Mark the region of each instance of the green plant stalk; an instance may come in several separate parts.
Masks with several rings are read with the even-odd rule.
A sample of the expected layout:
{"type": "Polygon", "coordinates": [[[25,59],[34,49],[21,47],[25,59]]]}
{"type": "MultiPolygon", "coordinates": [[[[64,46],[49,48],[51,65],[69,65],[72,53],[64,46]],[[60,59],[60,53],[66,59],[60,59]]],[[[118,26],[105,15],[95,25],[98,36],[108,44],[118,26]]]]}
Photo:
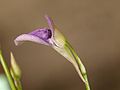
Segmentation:
{"type": "Polygon", "coordinates": [[[0,49],[0,61],[4,70],[5,73],[7,77],[9,83],[12,90],[16,90],[16,88],[13,80],[7,65],[2,55],[2,51],[0,49]]]}
{"type": "Polygon", "coordinates": [[[76,61],[80,71],[85,81],[84,83],[85,83],[86,90],[90,90],[90,87],[88,79],[86,70],[83,64],[78,56],[70,44],[67,42],[66,45],[69,49],[74,57],[75,61],[76,61]]]}
{"type": "Polygon", "coordinates": [[[86,90],[90,90],[90,88],[88,80],[87,73],[84,66],[81,61],[80,59],[74,51],[73,52],[74,56],[75,54],[76,60],[77,62],[80,70],[86,82],[85,81],[86,90]]]}

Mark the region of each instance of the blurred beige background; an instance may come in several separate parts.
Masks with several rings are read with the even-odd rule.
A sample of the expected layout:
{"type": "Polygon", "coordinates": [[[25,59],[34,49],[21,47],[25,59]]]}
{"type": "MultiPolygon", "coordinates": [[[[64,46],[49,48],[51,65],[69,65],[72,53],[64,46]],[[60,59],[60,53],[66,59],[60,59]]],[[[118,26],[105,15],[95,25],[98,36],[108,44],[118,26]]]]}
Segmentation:
{"type": "Polygon", "coordinates": [[[55,22],[68,39],[81,58],[83,62],[87,69],[92,90],[120,90],[120,1],[118,0],[0,0],[0,41],[3,51],[4,49],[4,54],[5,58],[9,61],[9,51],[12,50],[22,70],[22,75],[23,75],[22,79],[23,85],[24,90],[85,90],[84,84],[79,77],[71,63],[70,64],[67,60],[57,53],[51,48],[43,45],[39,45],[34,43],[29,42],[17,47],[14,44],[13,40],[20,34],[29,32],[35,29],[35,28],[47,26],[47,23],[44,18],[45,13],[52,16],[55,22]]]}

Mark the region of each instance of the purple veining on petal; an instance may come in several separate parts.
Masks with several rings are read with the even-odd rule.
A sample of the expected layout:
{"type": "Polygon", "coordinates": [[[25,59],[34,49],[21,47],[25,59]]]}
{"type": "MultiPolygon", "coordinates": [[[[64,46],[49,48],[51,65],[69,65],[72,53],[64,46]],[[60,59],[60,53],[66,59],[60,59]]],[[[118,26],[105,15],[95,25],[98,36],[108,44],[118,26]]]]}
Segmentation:
{"type": "Polygon", "coordinates": [[[45,28],[41,29],[38,29],[28,34],[33,35],[34,35],[45,41],[47,41],[50,37],[51,39],[52,33],[53,32],[49,29],[45,28]]]}

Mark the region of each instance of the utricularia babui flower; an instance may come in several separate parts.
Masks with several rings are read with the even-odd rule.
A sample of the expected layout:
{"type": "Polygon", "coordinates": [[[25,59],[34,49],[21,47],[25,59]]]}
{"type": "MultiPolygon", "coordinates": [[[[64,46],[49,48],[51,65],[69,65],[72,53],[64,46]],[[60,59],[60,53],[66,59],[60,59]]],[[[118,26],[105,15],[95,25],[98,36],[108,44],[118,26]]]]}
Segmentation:
{"type": "Polygon", "coordinates": [[[86,71],[85,68],[80,59],[75,52],[71,46],[65,38],[63,34],[61,33],[53,22],[51,18],[47,16],[45,16],[46,19],[48,23],[48,27],[49,25],[48,29],[47,27],[43,28],[39,28],[29,33],[25,34],[23,34],[19,36],[15,39],[15,44],[17,45],[25,41],[31,41],[37,43],[46,45],[50,46],[54,49],[59,53],[62,55],[69,61],[73,64],[78,73],[81,78],[85,83],[88,82],[87,79],[86,71]]]}

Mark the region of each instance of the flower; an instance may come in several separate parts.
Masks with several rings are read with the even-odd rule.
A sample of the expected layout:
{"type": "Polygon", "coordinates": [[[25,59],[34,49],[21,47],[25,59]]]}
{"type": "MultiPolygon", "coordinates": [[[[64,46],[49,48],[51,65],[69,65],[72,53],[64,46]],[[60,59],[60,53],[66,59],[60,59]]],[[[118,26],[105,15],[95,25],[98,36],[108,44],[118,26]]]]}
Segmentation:
{"type": "Polygon", "coordinates": [[[26,41],[30,41],[46,45],[55,46],[63,47],[61,46],[63,46],[65,42],[64,41],[65,39],[63,35],[58,31],[51,18],[47,16],[45,16],[45,17],[48,22],[49,28],[44,27],[46,28],[39,28],[35,30],[32,32],[25,34],[23,34],[19,36],[15,39],[15,44],[17,45],[21,43],[22,42],[26,41]]]}
{"type": "Polygon", "coordinates": [[[85,68],[80,59],[75,52],[71,46],[65,38],[63,34],[58,30],[56,26],[53,22],[51,18],[47,16],[45,16],[46,19],[48,23],[49,28],[39,28],[35,30],[32,32],[25,34],[23,34],[19,36],[14,40],[16,45],[18,45],[23,42],[27,41],[31,41],[37,43],[46,45],[50,46],[54,49],[59,53],[64,56],[67,60],[73,64],[79,75],[84,82],[86,82],[87,81],[85,75],[86,75],[86,71],[85,68]]]}

